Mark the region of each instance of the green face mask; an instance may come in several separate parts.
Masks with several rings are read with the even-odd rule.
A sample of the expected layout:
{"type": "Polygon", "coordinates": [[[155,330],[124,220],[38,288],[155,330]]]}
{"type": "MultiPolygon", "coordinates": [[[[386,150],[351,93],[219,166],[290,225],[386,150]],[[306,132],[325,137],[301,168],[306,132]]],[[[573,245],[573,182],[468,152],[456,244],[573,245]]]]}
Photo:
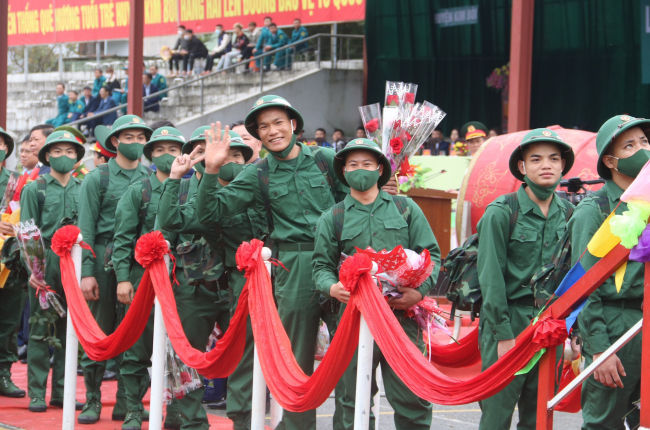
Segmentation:
{"type": "Polygon", "coordinates": [[[164,154],[157,157],[152,157],[152,160],[157,169],[163,173],[168,174],[171,172],[171,167],[176,157],[170,154],[164,154]]]}
{"type": "Polygon", "coordinates": [[[6,150],[0,150],[0,163],[4,161],[6,158],[6,150]]]}
{"type": "Polygon", "coordinates": [[[622,158],[612,157],[619,160],[618,165],[617,171],[629,177],[636,178],[639,173],[644,166],[650,159],[650,151],[643,149],[641,149],[631,156],[626,158],[622,158]]]}
{"type": "Polygon", "coordinates": [[[346,171],[345,178],[349,185],[351,189],[362,192],[366,191],[370,189],[375,185],[376,185],[380,177],[379,169],[378,168],[375,170],[371,170],[359,169],[352,171],[346,171]]]}
{"type": "Polygon", "coordinates": [[[64,155],[57,157],[50,157],[49,161],[51,169],[61,174],[68,173],[73,170],[75,163],[76,165],[77,160],[64,155]]]}
{"type": "Polygon", "coordinates": [[[220,179],[226,182],[230,182],[236,178],[239,173],[243,170],[244,166],[243,164],[239,164],[232,162],[225,164],[220,168],[218,175],[219,179],[220,179]]]}
{"type": "Polygon", "coordinates": [[[559,184],[562,178],[560,177],[556,183],[551,186],[547,187],[539,185],[534,182],[526,175],[524,178],[525,183],[529,186],[534,195],[539,199],[543,201],[547,200],[548,198],[552,196],[559,184]]]}
{"type": "Polygon", "coordinates": [[[200,162],[194,166],[195,171],[202,175],[203,174],[205,170],[205,166],[203,165],[204,161],[200,162]]]}
{"type": "Polygon", "coordinates": [[[144,148],[144,145],[139,143],[133,143],[129,144],[123,143],[118,141],[119,145],[117,149],[121,154],[128,159],[132,161],[139,160],[142,156],[144,148]]]}
{"type": "Polygon", "coordinates": [[[272,151],[265,147],[266,150],[275,157],[277,158],[284,159],[288,156],[294,147],[296,143],[297,136],[292,134],[292,138],[290,144],[284,150],[280,151],[272,151]]]}

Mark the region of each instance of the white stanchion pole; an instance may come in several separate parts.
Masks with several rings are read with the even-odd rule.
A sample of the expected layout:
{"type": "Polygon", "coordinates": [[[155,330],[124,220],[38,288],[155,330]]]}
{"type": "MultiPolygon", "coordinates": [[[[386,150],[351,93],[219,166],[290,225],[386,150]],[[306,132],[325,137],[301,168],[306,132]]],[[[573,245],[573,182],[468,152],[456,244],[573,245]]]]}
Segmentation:
{"type": "MultiPolygon", "coordinates": [[[[163,404],[164,378],[165,372],[166,344],[166,329],[164,323],[161,307],[157,297],[154,303],[155,308],[154,313],[154,328],[153,337],[152,360],[151,392],[150,399],[149,430],[162,430],[163,404]]],[[[170,259],[167,254],[164,257],[168,273],[170,269],[170,259]]],[[[167,244],[169,250],[169,242],[167,244]]]]}
{"type": "MultiPolygon", "coordinates": [[[[276,400],[271,393],[270,408],[270,428],[275,429],[282,420],[283,413],[283,409],[276,400]]],[[[269,260],[273,252],[267,247],[263,248],[262,256],[265,262],[266,269],[271,276],[272,265],[269,260]]]]}
{"type": "MultiPolygon", "coordinates": [[[[67,314],[66,349],[65,367],[63,417],[62,430],[73,430],[75,426],[75,416],[77,377],[78,341],[71,319],[70,313],[68,309],[67,314]]],[[[75,273],[79,286],[81,281],[81,272],[82,250],[79,244],[82,240],[82,235],[79,233],[76,243],[71,250],[71,257],[73,261],[75,269],[75,273]]]]}
{"type": "MultiPolygon", "coordinates": [[[[372,364],[374,341],[364,317],[361,315],[359,336],[358,357],[355,404],[354,430],[367,430],[369,427],[371,391],[372,373],[372,364]]],[[[370,274],[374,277],[378,269],[377,265],[373,261],[373,267],[370,274]]]]}
{"type": "MultiPolygon", "coordinates": [[[[265,430],[266,399],[266,385],[259,358],[256,345],[254,348],[254,361],[253,378],[252,399],[251,422],[251,430],[265,430]]],[[[271,264],[269,260],[272,254],[271,249],[264,247],[261,254],[270,275],[271,269],[271,264]]]]}
{"type": "Polygon", "coordinates": [[[375,374],[376,380],[376,384],[378,388],[377,392],[373,398],[373,402],[372,411],[375,418],[375,430],[379,430],[379,420],[380,406],[381,392],[383,388],[383,379],[381,371],[381,365],[378,365],[375,374]]]}

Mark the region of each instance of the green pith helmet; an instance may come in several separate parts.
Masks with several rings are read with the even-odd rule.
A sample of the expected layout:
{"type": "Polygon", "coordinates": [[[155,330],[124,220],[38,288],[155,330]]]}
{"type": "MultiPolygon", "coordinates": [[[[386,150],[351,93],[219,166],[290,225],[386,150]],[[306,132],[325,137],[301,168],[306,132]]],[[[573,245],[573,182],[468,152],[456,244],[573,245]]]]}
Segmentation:
{"type": "Polygon", "coordinates": [[[618,115],[609,119],[602,125],[597,134],[596,143],[598,156],[597,171],[600,177],[604,179],[611,179],[611,170],[605,166],[603,162],[603,157],[606,153],[610,145],[620,133],[634,127],[640,127],[646,135],[650,137],[650,120],[643,118],[637,118],[626,115],[618,115]]]}
{"type": "Polygon", "coordinates": [[[346,154],[355,150],[366,150],[375,153],[378,157],[380,162],[383,166],[383,172],[378,181],[378,187],[380,188],[388,182],[392,174],[390,161],[387,158],[382,152],[379,146],[374,142],[365,138],[359,138],[351,141],[341,150],[336,155],[334,159],[334,172],[337,177],[344,185],[349,186],[345,178],[343,171],[345,164],[346,154]]]}
{"type": "Polygon", "coordinates": [[[135,115],[123,115],[115,121],[111,129],[111,133],[106,137],[104,146],[110,151],[114,152],[118,151],[111,141],[111,136],[118,136],[123,131],[127,129],[142,129],[145,133],[146,139],[149,140],[153,132],[151,128],[147,126],[141,118],[135,115]]]}
{"type": "Polygon", "coordinates": [[[194,131],[191,136],[189,140],[184,144],[182,149],[182,153],[189,154],[193,151],[194,143],[198,142],[205,141],[206,137],[206,130],[210,130],[212,126],[201,126],[194,131]]]}
{"type": "Polygon", "coordinates": [[[13,152],[14,148],[15,145],[14,140],[1,126],[0,128],[0,135],[4,140],[7,148],[6,150],[6,154],[5,159],[9,157],[9,155],[13,152]]]}
{"type": "Polygon", "coordinates": [[[280,96],[272,95],[266,95],[257,100],[251,110],[247,115],[245,119],[245,126],[248,132],[254,137],[259,140],[260,138],[257,132],[257,115],[263,110],[270,107],[276,107],[285,108],[288,112],[290,119],[296,120],[296,126],[292,134],[298,135],[303,130],[304,124],[303,118],[299,112],[289,104],[289,102],[280,96]]]}
{"type": "Polygon", "coordinates": [[[83,145],[77,141],[74,135],[66,131],[55,131],[47,137],[46,142],[39,151],[38,158],[43,165],[50,166],[49,162],[46,159],[46,154],[53,145],[60,143],[69,143],[74,145],[77,155],[77,161],[80,161],[83,157],[85,153],[85,149],[83,145]]]}
{"type": "Polygon", "coordinates": [[[482,123],[477,121],[472,121],[467,123],[461,128],[460,133],[460,138],[467,140],[479,137],[486,137],[488,132],[488,128],[482,123]]]}
{"type": "Polygon", "coordinates": [[[558,145],[561,149],[561,155],[565,162],[565,166],[562,172],[563,176],[570,171],[574,163],[575,156],[572,147],[564,141],[555,131],[544,128],[540,128],[529,131],[524,137],[521,142],[512,153],[509,160],[509,169],[513,176],[519,180],[524,181],[524,177],[519,170],[518,163],[522,159],[522,150],[524,146],[536,143],[545,142],[549,142],[558,145]]]}
{"type": "Polygon", "coordinates": [[[98,144],[104,149],[108,152],[112,154],[116,154],[116,150],[111,150],[107,148],[106,143],[108,137],[111,133],[111,129],[103,125],[97,125],[94,130],[94,134],[98,144]]]}
{"type": "MultiPolygon", "coordinates": [[[[230,149],[239,149],[242,153],[246,164],[252,157],[253,155],[253,150],[250,146],[246,145],[240,135],[230,129],[229,133],[230,137],[230,149]]],[[[222,138],[224,132],[222,130],[222,138]]]]}
{"type": "Polygon", "coordinates": [[[143,153],[146,158],[150,161],[152,161],[152,155],[153,145],[157,142],[176,142],[180,144],[182,148],[185,143],[185,139],[180,131],[175,128],[171,127],[160,127],[153,132],[150,138],[144,147],[143,153]]]}
{"type": "Polygon", "coordinates": [[[66,131],[74,135],[79,141],[80,138],[81,142],[79,143],[85,144],[87,141],[86,137],[79,130],[74,127],[66,125],[63,125],[58,127],[53,131],[66,131]]]}

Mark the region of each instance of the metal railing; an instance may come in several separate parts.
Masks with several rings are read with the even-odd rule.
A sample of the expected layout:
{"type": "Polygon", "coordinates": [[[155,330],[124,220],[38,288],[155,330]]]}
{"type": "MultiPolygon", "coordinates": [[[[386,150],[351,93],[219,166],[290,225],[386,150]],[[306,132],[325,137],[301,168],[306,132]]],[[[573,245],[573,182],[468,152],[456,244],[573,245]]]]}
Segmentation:
{"type": "MultiPolygon", "coordinates": [[[[308,71],[324,68],[339,69],[360,69],[363,64],[363,51],[364,35],[344,35],[318,34],[233,64],[218,70],[213,69],[210,74],[193,77],[183,82],[143,97],[143,101],[160,97],[160,107],[171,107],[177,100],[197,105],[196,110],[192,109],[191,115],[204,114],[206,106],[206,98],[210,97],[211,104],[215,106],[228,104],[237,100],[238,97],[248,97],[253,93],[260,93],[264,91],[265,85],[280,84],[308,71]],[[259,78],[255,79],[253,73],[247,72],[242,73],[240,69],[253,60],[259,67],[259,78]],[[275,54],[284,54],[285,67],[274,69],[271,63],[275,54]],[[253,91],[238,92],[243,86],[253,91]],[[264,70],[267,63],[270,70],[264,70]],[[215,89],[211,88],[209,92],[207,87],[218,87],[215,89]]],[[[93,120],[126,108],[128,104],[122,104],[92,116],[83,118],[67,124],[73,126],[81,125],[93,120]]],[[[184,115],[168,115],[168,117],[176,117],[184,115]]]]}

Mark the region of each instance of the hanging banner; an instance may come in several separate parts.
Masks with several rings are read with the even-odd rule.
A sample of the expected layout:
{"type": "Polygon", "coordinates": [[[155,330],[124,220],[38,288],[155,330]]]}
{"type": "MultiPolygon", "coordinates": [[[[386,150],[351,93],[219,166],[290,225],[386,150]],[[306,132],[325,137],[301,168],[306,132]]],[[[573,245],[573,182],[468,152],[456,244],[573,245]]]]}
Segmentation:
{"type": "MultiPolygon", "coordinates": [[[[312,24],[328,22],[357,21],[365,19],[365,0],[143,0],[145,4],[145,36],[175,35],[177,25],[182,24],[198,33],[212,32],[216,24],[221,24],[229,31],[237,21],[245,27],[251,20],[262,26],[264,17],[270,16],[278,26],[289,26],[296,17],[304,24],[312,24]],[[177,13],[180,7],[180,18],[177,13]]],[[[66,43],[129,38],[130,4],[129,0],[41,0],[9,0],[9,8],[7,28],[10,46],[66,43]]]]}

